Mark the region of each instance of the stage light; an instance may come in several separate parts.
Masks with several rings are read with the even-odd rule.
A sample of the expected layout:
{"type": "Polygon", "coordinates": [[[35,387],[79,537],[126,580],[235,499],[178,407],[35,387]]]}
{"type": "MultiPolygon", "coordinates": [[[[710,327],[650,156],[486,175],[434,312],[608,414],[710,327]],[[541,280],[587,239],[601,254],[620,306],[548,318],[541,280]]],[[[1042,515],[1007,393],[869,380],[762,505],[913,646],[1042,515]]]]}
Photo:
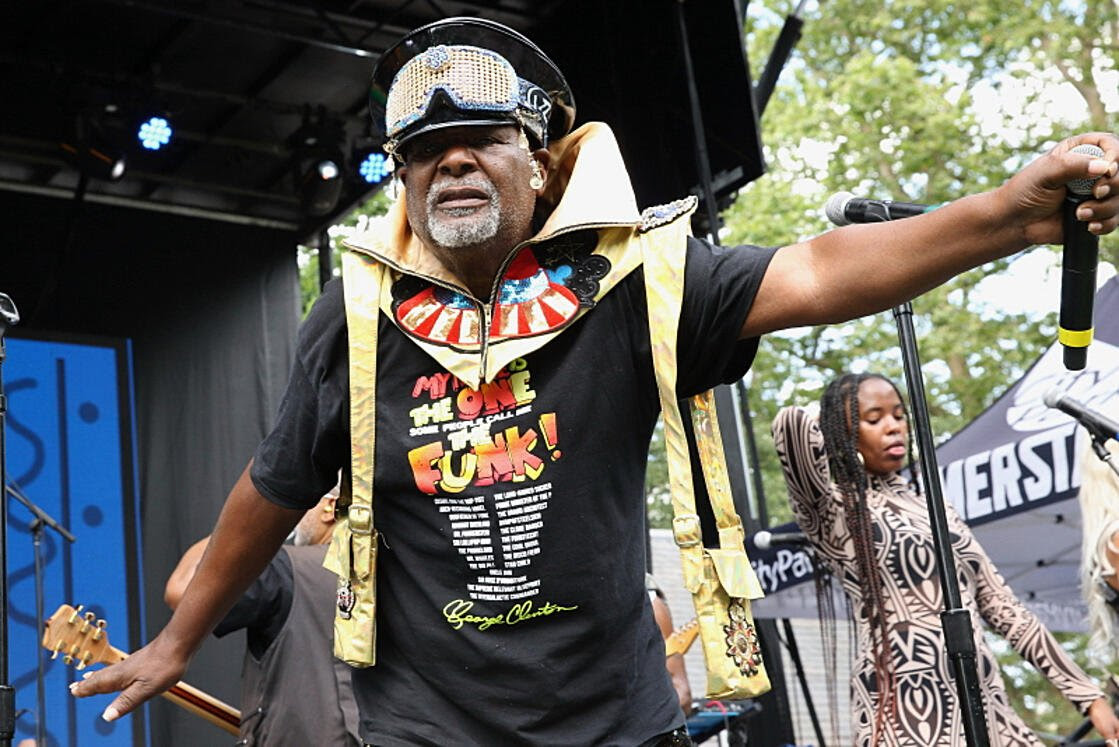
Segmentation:
{"type": "Polygon", "coordinates": [[[117,138],[111,137],[112,133],[107,131],[103,120],[112,117],[116,112],[115,105],[106,105],[98,111],[86,111],[78,113],[72,121],[72,129],[59,141],[59,147],[65,160],[88,177],[111,181],[115,181],[123,177],[126,170],[125,149],[117,147],[117,138]]]}
{"type": "Polygon", "coordinates": [[[359,173],[365,182],[371,184],[379,184],[392,173],[394,166],[392,159],[382,152],[369,152],[359,165],[359,173]]]}
{"type": "Polygon", "coordinates": [[[328,159],[318,162],[315,166],[318,177],[324,181],[330,181],[335,179],[340,176],[340,170],[334,161],[328,159]]]}
{"type": "Polygon", "coordinates": [[[328,214],[336,206],[341,194],[343,183],[341,169],[333,158],[323,158],[312,162],[299,181],[299,191],[303,209],[309,214],[319,216],[328,214]]]}
{"type": "Polygon", "coordinates": [[[291,163],[293,183],[303,211],[312,216],[322,216],[330,214],[337,206],[347,181],[348,165],[344,153],[348,152],[348,138],[341,119],[327,111],[323,106],[314,107],[305,106],[301,125],[289,135],[286,141],[291,151],[291,163]]]}
{"type": "Polygon", "coordinates": [[[140,124],[137,133],[137,137],[141,145],[146,149],[156,151],[169,143],[173,134],[173,130],[167,118],[160,116],[152,116],[140,124]]]}

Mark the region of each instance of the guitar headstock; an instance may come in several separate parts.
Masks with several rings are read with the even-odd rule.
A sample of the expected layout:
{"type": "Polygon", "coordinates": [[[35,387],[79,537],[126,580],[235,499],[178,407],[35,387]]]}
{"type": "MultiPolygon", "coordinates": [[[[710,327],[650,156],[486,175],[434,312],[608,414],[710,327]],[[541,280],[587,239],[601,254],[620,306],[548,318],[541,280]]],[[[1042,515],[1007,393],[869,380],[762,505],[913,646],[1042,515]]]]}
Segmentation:
{"type": "Polygon", "coordinates": [[[96,619],[94,613],[89,611],[82,613],[82,605],[75,608],[64,604],[46,621],[41,645],[52,652],[52,660],[61,654],[66,665],[76,664],[76,668],[80,670],[93,663],[111,664],[116,662],[106,631],[107,622],[102,619],[96,619]]]}
{"type": "Polygon", "coordinates": [[[697,635],[699,630],[699,622],[697,617],[693,619],[676,629],[665,639],[666,647],[666,655],[670,656],[674,654],[683,654],[687,652],[697,635]]]}

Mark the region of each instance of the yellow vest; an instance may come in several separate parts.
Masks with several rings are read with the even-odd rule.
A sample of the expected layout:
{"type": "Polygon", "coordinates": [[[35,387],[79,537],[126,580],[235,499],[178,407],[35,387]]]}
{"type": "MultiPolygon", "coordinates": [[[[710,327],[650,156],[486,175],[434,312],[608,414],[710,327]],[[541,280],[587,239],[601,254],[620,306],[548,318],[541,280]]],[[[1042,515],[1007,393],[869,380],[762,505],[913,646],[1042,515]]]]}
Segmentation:
{"type": "MultiPolygon", "coordinates": [[[[654,361],[665,420],[675,518],[674,529],[684,565],[685,585],[717,627],[709,608],[723,606],[720,620],[727,620],[730,600],[747,604],[763,594],[744,551],[742,526],[731,499],[711,392],[694,398],[693,419],[720,536],[721,550],[702,548],[681,415],[675,399],[675,352],[689,220],[697,205],[694,196],[639,213],[614,137],[605,125],[591,123],[552,145],[553,169],[542,199],[551,210],[550,217],[528,246],[548,241],[570,232],[595,228],[599,238],[593,253],[606,259],[609,270],[598,281],[594,303],[644,263],[654,361]]],[[[412,334],[394,309],[392,285],[403,274],[416,276],[452,291],[463,292],[463,286],[425,250],[408,225],[403,197],[385,217],[345,243],[350,251],[342,256],[349,346],[351,479],[343,488],[343,503],[348,502],[347,520],[338,523],[325,564],[339,576],[338,611],[335,624],[335,655],[352,666],[365,667],[376,663],[376,617],[375,578],[377,539],[372,510],[375,441],[377,324],[382,311],[446,370],[473,389],[492,381],[510,363],[544,346],[593,307],[593,303],[570,310],[563,323],[531,334],[504,334],[493,302],[481,307],[477,333],[455,338],[455,344],[436,343],[412,334]]],[[[726,644],[704,635],[711,697],[746,691],[734,683],[735,666],[728,673],[726,644]]],[[[751,656],[745,675],[751,682],[748,695],[759,692],[760,657],[751,656]]]]}

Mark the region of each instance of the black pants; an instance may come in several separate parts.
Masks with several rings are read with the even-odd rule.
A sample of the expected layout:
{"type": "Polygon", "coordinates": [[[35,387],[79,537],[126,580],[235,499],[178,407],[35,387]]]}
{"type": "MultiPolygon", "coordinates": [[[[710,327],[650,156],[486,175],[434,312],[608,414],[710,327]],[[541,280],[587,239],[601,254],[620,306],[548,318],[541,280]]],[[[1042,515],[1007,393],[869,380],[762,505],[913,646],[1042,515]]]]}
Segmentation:
{"type": "MultiPolygon", "coordinates": [[[[687,731],[686,727],[682,726],[649,742],[645,743],[644,747],[695,747],[687,731]]],[[[372,744],[366,743],[363,747],[374,747],[372,744]]]]}
{"type": "Polygon", "coordinates": [[[646,744],[650,747],[693,747],[694,744],[689,735],[685,726],[681,726],[673,731],[663,735],[656,739],[646,744]]]}

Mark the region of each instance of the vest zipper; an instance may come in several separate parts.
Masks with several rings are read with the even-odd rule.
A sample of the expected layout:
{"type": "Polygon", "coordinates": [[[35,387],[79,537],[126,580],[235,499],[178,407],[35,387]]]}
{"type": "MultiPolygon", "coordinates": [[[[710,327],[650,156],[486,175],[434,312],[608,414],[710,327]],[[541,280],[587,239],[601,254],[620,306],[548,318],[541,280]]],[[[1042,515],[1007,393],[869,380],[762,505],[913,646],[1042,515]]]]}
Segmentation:
{"type": "Polygon", "coordinates": [[[480,341],[479,378],[479,385],[485,381],[485,376],[489,347],[489,333],[490,321],[492,314],[493,303],[491,295],[491,302],[487,304],[481,302],[477,302],[481,317],[480,341]]]}

